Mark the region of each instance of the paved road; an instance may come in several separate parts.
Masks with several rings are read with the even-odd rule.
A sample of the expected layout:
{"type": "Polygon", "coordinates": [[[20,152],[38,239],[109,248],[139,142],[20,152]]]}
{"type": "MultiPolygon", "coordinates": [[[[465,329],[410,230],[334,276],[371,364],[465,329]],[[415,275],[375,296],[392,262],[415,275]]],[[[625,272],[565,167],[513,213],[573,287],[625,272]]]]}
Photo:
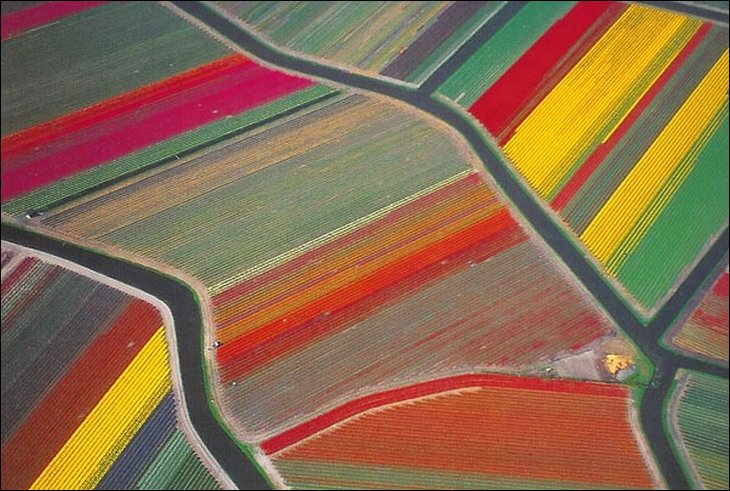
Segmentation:
{"type": "MultiPolygon", "coordinates": [[[[270,48],[251,35],[205,6],[194,2],[174,2],[182,9],[265,61],[306,74],[393,97],[413,105],[441,119],[462,133],[483,161],[487,169],[508,197],[548,244],[566,263],[616,321],[631,336],[657,367],[655,379],[646,392],[641,407],[642,424],[671,488],[687,488],[687,483],[678,466],[661,426],[662,401],[678,367],[700,370],[727,378],[728,370],[662,350],[656,342],[679,311],[694,294],[727,251],[728,231],[724,232],[670,301],[649,326],[645,326],[613,291],[600,274],[524,189],[464,116],[429,96],[435,82],[423,84],[427,89],[414,90],[292,57],[270,48]]],[[[194,293],[176,280],[136,265],[3,223],[2,234],[4,239],[41,250],[77,263],[145,291],[157,297],[169,306],[175,319],[185,396],[191,420],[206,446],[235,483],[242,489],[264,489],[268,487],[257,468],[220,427],[210,411],[204,384],[200,311],[194,293]]],[[[448,76],[445,68],[437,73],[439,77],[448,76]]],[[[448,66],[459,66],[453,60],[448,66]]],[[[462,51],[455,56],[464,56],[462,51]]]]}
{"type": "Polygon", "coordinates": [[[173,315],[178,344],[178,353],[185,397],[191,422],[210,452],[237,486],[241,489],[269,489],[269,486],[256,467],[245,454],[224,431],[214,417],[208,405],[204,380],[201,333],[203,328],[200,309],[196,300],[196,295],[187,287],[178,281],[154,271],[125,261],[100,254],[73,244],[48,237],[3,222],[1,230],[2,239],[29,247],[63,258],[149,293],[168,305],[173,315]]]}
{"type": "MultiPolygon", "coordinates": [[[[636,343],[655,365],[656,373],[642,400],[640,411],[642,425],[668,485],[674,489],[687,489],[688,483],[681,470],[662,427],[662,405],[677,369],[681,367],[698,370],[728,378],[728,369],[663,350],[658,343],[658,339],[721,261],[728,251],[728,229],[723,232],[664,308],[660,310],[647,327],[642,322],[609,285],[603,276],[537,203],[530,194],[511,173],[492,148],[486,144],[479,131],[461,114],[442,102],[430,97],[436,83],[427,81],[417,90],[292,56],[269,45],[206,5],[195,2],[172,2],[207,26],[219,32],[242,48],[268,63],[308,75],[333,81],[344,85],[390,96],[415,106],[446,122],[462,134],[482,160],[486,168],[507,196],[534,228],[588,289],[602,306],[636,343]]],[[[455,69],[474,46],[470,45],[453,54],[457,59],[448,60],[449,69],[455,69]]],[[[486,23],[477,35],[486,40],[495,30],[486,23]]],[[[447,69],[437,71],[436,76],[444,80],[449,74],[447,69]]],[[[502,16],[495,16],[496,22],[502,22],[502,16]]]]}

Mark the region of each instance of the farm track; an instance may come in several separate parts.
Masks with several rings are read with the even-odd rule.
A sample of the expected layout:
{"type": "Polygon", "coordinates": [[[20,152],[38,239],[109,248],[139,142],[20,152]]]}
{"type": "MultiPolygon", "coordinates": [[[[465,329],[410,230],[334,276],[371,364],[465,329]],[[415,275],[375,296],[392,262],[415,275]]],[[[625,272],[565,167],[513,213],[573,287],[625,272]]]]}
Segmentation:
{"type": "MultiPolygon", "coordinates": [[[[610,286],[579,248],[566,237],[558,225],[536,202],[467,119],[446,104],[431,98],[428,81],[417,90],[293,57],[274,49],[220,14],[197,2],[174,2],[178,7],[205,25],[266,62],[293,71],[398,99],[425,111],[452,126],[464,136],[482,160],[487,170],[510,200],[596,299],[655,365],[655,378],[645,392],[640,409],[642,426],[669,487],[675,489],[687,488],[688,483],[681,471],[662,426],[664,401],[679,367],[728,378],[728,369],[664,350],[658,343],[665,331],[727,254],[728,246],[728,229],[724,230],[663,308],[645,325],[610,286]]],[[[68,243],[3,223],[2,234],[4,239],[41,250],[77,263],[152,294],[169,306],[175,319],[182,375],[190,419],[207,447],[236,485],[243,489],[264,489],[268,485],[256,467],[218,424],[208,404],[205,383],[201,330],[202,322],[200,308],[192,291],[176,280],[145,268],[68,243]]],[[[727,16],[704,10],[701,14],[683,11],[680,4],[672,4],[675,10],[727,23],[727,16]]],[[[455,68],[459,63],[448,63],[455,68]]]]}

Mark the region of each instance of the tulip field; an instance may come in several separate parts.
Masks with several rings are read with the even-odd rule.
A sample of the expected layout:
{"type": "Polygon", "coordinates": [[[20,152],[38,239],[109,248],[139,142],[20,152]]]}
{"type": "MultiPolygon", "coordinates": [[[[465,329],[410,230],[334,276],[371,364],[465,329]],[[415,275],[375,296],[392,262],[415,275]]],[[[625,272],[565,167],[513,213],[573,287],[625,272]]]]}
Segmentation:
{"type": "Polygon", "coordinates": [[[140,177],[124,186],[114,187],[47,214],[43,222],[73,235],[95,239],[170,264],[197,277],[214,293],[239,280],[239,276],[268,261],[281,260],[290,253],[327,234],[395,206],[419,192],[469,169],[469,161],[445,134],[393,104],[370,96],[350,95],[329,99],[217,146],[140,177]],[[369,181],[371,186],[355,184],[369,181]]]}
{"type": "Polygon", "coordinates": [[[193,453],[177,426],[169,372],[168,351],[160,315],[154,307],[121,291],[36,257],[29,251],[10,249],[2,251],[23,256],[2,273],[2,489],[114,489],[140,486],[144,489],[217,489],[216,482],[193,453]]]}
{"type": "Polygon", "coordinates": [[[244,440],[256,440],[282,430],[303,417],[364,388],[386,386],[430,373],[434,376],[489,367],[523,368],[576,352],[615,330],[539,244],[529,239],[494,190],[471,168],[469,154],[436,128],[396,106],[376,98],[352,95],[335,97],[145,177],[49,213],[42,222],[74,236],[92,238],[181,269],[203,282],[212,298],[216,340],[221,343],[213,370],[216,390],[244,440]],[[352,185],[363,178],[375,187],[352,185]],[[568,301],[570,309],[558,308],[568,301]]]}
{"type": "Polygon", "coordinates": [[[639,5],[614,2],[530,2],[465,62],[437,91],[467,109],[499,144],[516,171],[543,202],[554,210],[609,276],[614,277],[645,312],[654,310],[728,220],[728,27],[639,5]],[[705,210],[703,200],[708,197],[718,200],[718,205],[705,210]],[[504,42],[519,49],[503,50],[504,42]]]}
{"type": "Polygon", "coordinates": [[[728,380],[729,52],[726,2],[462,1],[2,2],[1,249],[1,489],[255,489],[264,485],[292,489],[728,489],[728,380]]]}
{"type": "Polygon", "coordinates": [[[472,370],[525,368],[553,357],[565,356],[614,331],[611,325],[570,283],[569,279],[527,236],[477,174],[470,174],[418,197],[381,218],[218,293],[212,298],[216,325],[215,338],[223,344],[215,351],[223,408],[246,428],[246,437],[256,439],[269,435],[360,391],[401,384],[405,381],[472,370]]]}
{"type": "Polygon", "coordinates": [[[491,1],[458,2],[454,1],[332,2],[306,1],[302,2],[230,1],[215,2],[221,9],[240,20],[267,39],[279,46],[331,63],[418,84],[434,71],[490,17],[503,6],[503,2],[491,1]]]}
{"type": "Polygon", "coordinates": [[[668,335],[668,341],[675,347],[691,355],[709,359],[727,365],[728,361],[728,302],[729,276],[726,268],[712,284],[710,289],[701,300],[685,321],[676,325],[668,335]]]}
{"type": "Polygon", "coordinates": [[[285,477],[295,488],[318,487],[388,489],[414,489],[422,486],[467,489],[569,489],[615,488],[652,489],[655,482],[630,426],[628,393],[625,387],[596,383],[580,383],[498,375],[472,375],[430,381],[354,400],[262,443],[262,449],[271,455],[285,477]]]}
{"type": "Polygon", "coordinates": [[[711,489],[724,489],[728,487],[728,461],[727,457],[729,424],[728,413],[728,380],[696,372],[683,370],[678,373],[668,411],[669,423],[678,440],[675,448],[689,470],[694,488],[711,489]]]}
{"type": "MultiPolygon", "coordinates": [[[[14,63],[8,66],[13,82],[2,87],[10,102],[3,107],[3,121],[19,121],[16,125],[3,127],[2,143],[3,211],[19,214],[31,209],[45,209],[164,164],[205,143],[258,125],[332,94],[333,90],[304,79],[269,70],[238,54],[231,53],[166,10],[151,3],[112,4],[92,10],[67,28],[62,23],[42,31],[44,36],[30,39],[26,35],[8,40],[8,50],[18,50],[18,55],[40,65],[47,59],[33,54],[47,50],[65,36],[70,27],[88,35],[92,41],[76,48],[100,63],[136,64],[136,59],[125,53],[173,42],[182,53],[162,51],[176,61],[162,66],[136,67],[134,73],[144,73],[146,84],[137,86],[142,75],[121,77],[104,92],[90,92],[81,84],[56,84],[50,87],[36,86],[24,78],[29,71],[26,61],[21,72],[14,63]],[[94,38],[95,25],[112,23],[107,29],[126,29],[121,19],[150,18],[144,24],[146,37],[136,40],[124,39],[111,47],[104,38],[94,38]],[[28,86],[38,91],[37,99],[45,101],[38,111],[55,117],[40,122],[30,118],[34,108],[23,106],[21,119],[14,99],[28,96],[28,86]]],[[[58,67],[48,84],[83,69],[90,60],[71,55],[77,62],[58,67]]]]}

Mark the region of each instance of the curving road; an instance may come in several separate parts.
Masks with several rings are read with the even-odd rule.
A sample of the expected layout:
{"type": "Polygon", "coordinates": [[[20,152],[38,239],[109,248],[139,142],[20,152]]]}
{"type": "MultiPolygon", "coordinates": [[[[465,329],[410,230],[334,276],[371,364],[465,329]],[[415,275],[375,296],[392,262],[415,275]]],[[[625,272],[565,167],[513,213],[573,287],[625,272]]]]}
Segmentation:
{"type": "Polygon", "coordinates": [[[3,222],[1,232],[3,240],[36,249],[73,262],[149,293],[168,305],[172,313],[178,342],[178,353],[186,403],[189,411],[190,420],[208,449],[239,489],[270,489],[268,484],[255,465],[222,428],[213,415],[208,405],[203,366],[202,330],[203,326],[200,309],[194,292],[176,279],[120,259],[113,258],[73,244],[52,238],[3,222]]]}
{"type": "MultiPolygon", "coordinates": [[[[305,74],[392,97],[413,105],[446,122],[461,133],[480,157],[488,171],[522,214],[614,319],[636,343],[655,365],[655,378],[644,394],[640,410],[642,425],[669,486],[676,489],[687,488],[688,483],[680,469],[662,427],[662,405],[677,368],[689,368],[728,378],[727,369],[670,352],[661,348],[657,342],[669,325],[727,254],[728,232],[726,228],[669,301],[647,327],[613,290],[600,273],[514,176],[465,115],[432,98],[431,92],[436,86],[435,80],[428,81],[419,89],[412,89],[287,55],[266,44],[208,6],[195,2],[173,2],[181,9],[264,61],[305,74]]],[[[154,295],[169,306],[174,317],[185,396],[192,424],[211,453],[240,489],[267,489],[268,485],[256,466],[220,426],[208,404],[203,367],[202,320],[195,293],[179,281],[151,270],[74,245],[3,223],[2,228],[3,239],[41,250],[77,263],[154,295]]],[[[435,76],[446,77],[474,45],[466,45],[435,76]]],[[[483,40],[488,38],[495,29],[487,23],[480,31],[483,40]]],[[[494,22],[500,21],[501,16],[495,16],[494,22]]]]}
{"type": "MultiPolygon", "coordinates": [[[[348,72],[342,69],[289,55],[266,43],[212,7],[198,2],[173,2],[176,6],[208,27],[218,32],[238,46],[264,61],[289,70],[392,97],[412,105],[444,121],[462,134],[479,156],[490,174],[515,206],[618,324],[629,335],[655,366],[654,380],[646,390],[639,410],[642,426],[668,485],[674,489],[687,489],[688,483],[677,461],[662,425],[663,404],[677,368],[688,368],[727,378],[729,369],[687,357],[662,349],[658,342],[663,333],[725,256],[728,249],[728,229],[724,230],[671,298],[646,327],[585,255],[565,234],[559,225],[546,213],[501,160],[496,151],[486,143],[480,132],[463,113],[432,97],[431,93],[438,85],[429,79],[418,89],[348,72]]],[[[437,70],[434,76],[443,81],[475,47],[476,42],[464,44],[446,63],[447,68],[437,70]]],[[[492,22],[503,23],[503,16],[496,15],[475,35],[484,41],[496,30],[492,22]]],[[[512,8],[519,9],[519,4],[512,8]]]]}

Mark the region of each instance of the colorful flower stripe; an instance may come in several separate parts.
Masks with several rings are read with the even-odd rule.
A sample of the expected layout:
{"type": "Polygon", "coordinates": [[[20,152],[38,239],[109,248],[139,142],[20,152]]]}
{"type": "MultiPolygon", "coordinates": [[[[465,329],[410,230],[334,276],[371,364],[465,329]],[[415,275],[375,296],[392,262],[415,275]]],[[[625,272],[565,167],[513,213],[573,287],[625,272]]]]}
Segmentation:
{"type": "Polygon", "coordinates": [[[728,159],[728,114],[726,105],[723,120],[697,157],[696,164],[650,227],[632,253],[625,260],[618,271],[618,279],[640,299],[648,299],[647,305],[669,297],[674,288],[708,247],[710,241],[727,225],[728,213],[728,199],[729,165],[718,165],[728,159]],[[712,206],[708,206],[708,201],[712,201],[712,206]]]}
{"type": "Polygon", "coordinates": [[[600,37],[575,67],[567,73],[517,128],[513,137],[503,142],[505,151],[520,172],[542,197],[548,199],[583,155],[611,133],[613,128],[624,116],[681,49],[683,45],[699,27],[700,23],[671,14],[661,15],[645,8],[629,6],[604,35],[600,37]],[[626,49],[636,51],[636,56],[625,57],[626,49]],[[637,26],[644,29],[646,34],[637,36],[637,26]],[[539,146],[533,145],[537,138],[543,143],[539,146]],[[621,69],[609,69],[604,67],[621,66],[621,69]],[[600,77],[601,83],[596,83],[596,77],[600,77]]]}
{"type": "Polygon", "coordinates": [[[3,186],[2,199],[7,199],[54,181],[219,119],[242,112],[311,85],[311,81],[264,68],[238,55],[232,56],[112,100],[64,117],[56,129],[54,121],[9,137],[10,149],[4,150],[3,165],[3,178],[8,185],[3,186]],[[42,145],[41,151],[35,151],[38,145],[42,145]],[[53,127],[54,131],[47,131],[47,126],[53,127]]]}
{"type": "Polygon", "coordinates": [[[58,20],[63,18],[95,7],[107,3],[104,1],[47,1],[40,4],[12,12],[2,16],[2,23],[1,36],[2,40],[22,34],[24,32],[58,20]]]}
{"type": "Polygon", "coordinates": [[[157,2],[110,2],[80,14],[64,18],[31,33],[3,41],[3,74],[2,135],[5,136],[85,108],[125,93],[157,82],[231,54],[229,49],[157,2]]]}
{"type": "Polygon", "coordinates": [[[475,388],[501,388],[524,389],[535,391],[559,392],[622,398],[626,396],[626,388],[622,386],[587,382],[521,377],[497,374],[487,374],[473,375],[469,374],[433,380],[405,387],[377,393],[356,399],[313,419],[279,434],[261,443],[261,450],[267,454],[275,454],[348,419],[371,410],[395,404],[451,391],[475,388]]]}
{"type": "Polygon", "coordinates": [[[506,227],[501,233],[452,255],[445,259],[425,267],[399,282],[393,283],[335,312],[325,311],[294,329],[288,330],[277,336],[262,342],[244,351],[238,351],[220,367],[223,379],[240,378],[264,366],[272,365],[278,360],[294,354],[320,341],[326,340],[327,336],[333,336],[347,327],[358,324],[379,311],[396,305],[410,295],[429,286],[471,264],[475,264],[492,256],[522,238],[519,229],[506,227]]]}
{"type": "Polygon", "coordinates": [[[97,337],[84,353],[25,418],[22,425],[2,447],[2,460],[4,468],[14,470],[2,473],[4,489],[27,489],[60,450],[75,431],[79,424],[97,404],[156,331],[160,323],[159,316],[149,304],[141,301],[134,301],[110,329],[97,337]]]}
{"type": "Polygon", "coordinates": [[[233,54],[202,66],[194,68],[166,79],[116,96],[76,111],[2,137],[2,159],[18,158],[30,153],[36,157],[48,154],[54,148],[53,143],[66,135],[88,131],[98,123],[108,121],[131,112],[136,108],[196,87],[208,83],[226,75],[245,63],[247,59],[239,54],[233,54]]]}
{"type": "Polygon", "coordinates": [[[688,480],[693,489],[728,489],[729,479],[728,451],[729,443],[729,399],[728,380],[694,371],[680,370],[677,375],[671,398],[668,398],[668,424],[678,441],[675,447],[676,456],[684,462],[688,480]]]}
{"type": "Polygon", "coordinates": [[[605,264],[610,272],[615,273],[626,256],[630,254],[656,216],[676,190],[696,162],[697,155],[705,142],[702,135],[712,135],[720,123],[718,116],[723,117],[727,109],[728,63],[727,49],[705,78],[680,108],[669,123],[589,225],[580,238],[598,260],[605,264]]]}
{"type": "Polygon", "coordinates": [[[540,100],[530,101],[534,97],[545,96],[555,82],[556,75],[573,66],[581,58],[573,52],[575,44],[580,42],[584,50],[603,33],[607,25],[625,10],[626,6],[619,3],[597,1],[599,2],[580,2],[541,36],[533,46],[525,53],[469,108],[469,112],[473,115],[502,143],[506,142],[514,125],[514,120],[538,104],[540,100]]]}
{"type": "Polygon", "coordinates": [[[726,269],[719,277],[684,324],[675,329],[670,335],[669,341],[677,347],[692,355],[718,361],[724,364],[728,364],[728,332],[729,328],[728,309],[729,276],[726,269]]]}
{"type": "MultiPolygon", "coordinates": [[[[224,309],[220,318],[220,330],[221,340],[226,341],[237,335],[253,330],[279,316],[305,305],[310,301],[364,278],[370,278],[377,272],[430,246],[439,244],[449,235],[470,230],[484,219],[488,219],[495,215],[502,215],[504,211],[495,206],[494,196],[489,196],[487,189],[478,185],[478,176],[470,176],[471,196],[467,193],[463,202],[455,203],[440,216],[438,209],[434,210],[436,216],[429,216],[430,222],[422,219],[425,224],[416,219],[411,223],[404,223],[400,233],[407,234],[408,240],[400,239],[394,234],[395,228],[385,230],[390,233],[364,241],[354,257],[345,257],[323,267],[319,265],[314,268],[314,275],[310,276],[305,273],[300,281],[304,283],[303,288],[289,289],[295,285],[285,283],[282,288],[290,297],[283,302],[274,303],[274,307],[288,309],[282,312],[275,310],[269,314],[267,310],[261,308],[269,305],[255,304],[249,307],[256,312],[254,317],[238,316],[234,325],[227,321],[224,309]],[[325,276],[321,279],[317,277],[317,272],[324,272],[325,276]],[[378,243],[378,237],[384,242],[378,243]]],[[[439,261],[443,258],[436,248],[433,253],[424,258],[427,261],[439,261]]],[[[446,248],[445,253],[456,252],[446,248]]],[[[469,242],[460,244],[468,248],[469,242]]]]}
{"type": "Polygon", "coordinates": [[[342,487],[352,476],[337,476],[329,466],[355,466],[361,479],[348,481],[356,488],[381,487],[413,488],[417,482],[407,481],[408,470],[426,470],[435,474],[465,474],[478,481],[500,480],[510,487],[521,487],[527,482],[551,482],[613,487],[652,488],[656,485],[629,422],[627,388],[594,383],[544,380],[500,375],[475,375],[433,381],[359,399],[301,426],[300,434],[285,439],[277,437],[264,443],[264,447],[273,452],[273,461],[289,484],[342,487]],[[373,482],[366,471],[372,469],[386,480],[373,482]],[[386,475],[381,471],[402,469],[407,473],[400,477],[396,471],[386,475]],[[565,431],[566,420],[571,431],[565,431]]]}
{"type": "Polygon", "coordinates": [[[438,88],[438,92],[457,102],[464,107],[470,107],[498,79],[558,20],[576,4],[571,1],[552,1],[550,2],[526,2],[515,15],[470,57],[438,88]]]}
{"type": "Polygon", "coordinates": [[[285,430],[305,416],[326,410],[332,403],[362,392],[363,387],[388,387],[410,380],[491,366],[516,369],[579,350],[612,330],[610,326],[572,286],[564,275],[531,243],[477,174],[446,183],[370,222],[305,251],[212,297],[218,340],[225,340],[216,350],[216,380],[222,392],[222,406],[246,431],[245,439],[257,440],[285,430]]]}
{"type": "Polygon", "coordinates": [[[332,88],[321,85],[313,85],[243,112],[217,120],[192,130],[162,141],[101,165],[93,167],[20,196],[2,204],[2,211],[15,215],[24,214],[29,210],[48,210],[59,207],[94,191],[133,177],[143,172],[151,172],[156,168],[177,160],[211,144],[247,131],[251,131],[276,119],[281,118],[335,96],[337,92],[332,88]]]}
{"type": "Polygon", "coordinates": [[[588,180],[597,168],[617,145],[626,134],[630,127],[636,123],[640,116],[666,85],[669,80],[675,75],[682,65],[697,47],[711,29],[711,24],[704,24],[700,28],[666,69],[631,109],[629,113],[624,117],[614,131],[591,154],[552,200],[550,205],[557,211],[561,211],[566,204],[573,198],[578,191],[588,180]]]}
{"type": "Polygon", "coordinates": [[[169,367],[167,359],[167,349],[164,338],[164,331],[161,327],[146,344],[60,450],[29,489],[74,489],[95,487],[135,433],[170,389],[169,367]]]}
{"type": "MultiPolygon", "coordinates": [[[[719,182],[724,164],[719,157],[728,144],[722,130],[727,114],[727,29],[672,13],[636,5],[581,2],[549,27],[468,109],[497,139],[516,168],[541,198],[549,202],[611,276],[618,279],[643,309],[652,310],[686,271],[688,266],[727,219],[727,185],[721,185],[711,196],[720,201],[696,229],[696,235],[680,234],[672,262],[652,269],[642,266],[659,253],[658,237],[667,237],[679,216],[675,196],[686,195],[692,186],[699,204],[710,195],[700,192],[693,177],[705,164],[713,167],[719,182]],[[625,57],[627,50],[636,56],[625,57]]],[[[458,72],[439,90],[468,105],[471,90],[483,82],[458,72]]],[[[492,80],[494,68],[486,66],[482,79],[492,80]]]]}
{"type": "Polygon", "coordinates": [[[71,206],[47,214],[43,222],[81,237],[92,237],[160,260],[190,273],[212,288],[266,262],[307,244],[453,176],[472,168],[447,134],[398,107],[381,100],[359,95],[350,95],[324,101],[229,142],[135,179],[133,183],[80,199],[71,206]],[[371,186],[353,184],[360,181],[377,183],[371,186]]]}
{"type": "MultiPolygon", "coordinates": [[[[105,301],[105,295],[116,296],[116,292],[85,278],[79,278],[53,267],[41,269],[38,273],[46,277],[34,283],[33,288],[39,292],[32,302],[19,312],[2,338],[2,398],[6,406],[3,416],[3,440],[21,418],[25,407],[34,403],[36,398],[46,391],[58,375],[97,331],[95,323],[89,323],[88,318],[97,318],[92,304],[94,300],[105,301]],[[52,344],[58,344],[59,350],[53,350],[52,344]],[[85,322],[83,326],[77,328],[78,322],[85,322]],[[53,307],[60,302],[59,308],[53,307]]],[[[23,292],[10,292],[10,298],[23,292]]],[[[25,283],[17,283],[19,291],[25,283]]]]}
{"type": "MultiPolygon", "coordinates": [[[[625,134],[588,177],[586,181],[562,210],[562,215],[576,233],[580,234],[585,230],[590,222],[610,198],[612,193],[621,182],[631,171],[634,165],[646,152],[657,137],[716,62],[727,46],[728,32],[705,23],[698,31],[693,38],[667,69],[672,70],[678,59],[686,53],[688,45],[695,45],[689,55],[644,109],[639,113],[636,105],[608,139],[603,144],[615,141],[617,132],[625,130],[625,134]],[[627,127],[627,118],[638,116],[633,124],[627,127]],[[707,35],[701,35],[707,29],[707,35]],[[699,44],[694,44],[699,38],[699,44]]],[[[651,89],[643,96],[641,102],[646,100],[651,89]]],[[[651,86],[656,87],[665,74],[651,86]]]]}
{"type": "MultiPolygon", "coordinates": [[[[216,336],[225,343],[216,353],[225,381],[241,376],[244,370],[301,347],[300,343],[309,343],[364,314],[362,305],[369,311],[390,298],[384,291],[403,289],[403,281],[420,273],[427,273],[410,287],[415,289],[421,281],[433,281],[439,277],[424,271],[441,262],[450,262],[453,268],[464,267],[467,263],[466,251],[477,248],[481,253],[469,255],[474,259],[484,259],[525,239],[505,209],[500,209],[475,174],[446,188],[446,192],[463,191],[453,196],[446,195],[445,203],[436,202],[431,209],[423,208],[424,202],[433,199],[430,195],[397,211],[397,215],[340,239],[341,248],[334,249],[328,245],[330,256],[312,253],[312,262],[283,279],[268,274],[269,282],[262,288],[256,290],[245,288],[246,294],[227,303],[214,299],[217,328],[216,336]],[[321,320],[322,311],[337,319],[321,320]],[[356,241],[352,235],[362,236],[361,241],[356,241]],[[412,210],[420,210],[416,216],[412,210]]],[[[442,275],[452,268],[441,268],[442,275]]]]}
{"type": "Polygon", "coordinates": [[[380,222],[389,223],[398,221],[409,215],[416,215],[417,206],[414,202],[418,201],[422,204],[437,204],[448,201],[448,197],[462,196],[479,177],[471,171],[465,171],[432,186],[386,208],[372,219],[366,221],[359,227],[352,227],[346,236],[336,236],[330,241],[322,241],[316,251],[310,249],[298,255],[293,255],[270,269],[244,278],[236,278],[231,284],[216,285],[212,301],[224,324],[228,318],[226,306],[234,306],[238,304],[237,298],[246,298],[247,292],[272,283],[282,284],[275,278],[293,273],[310,263],[319,254],[334,255],[338,257],[353,247],[351,243],[368,238],[372,234],[376,233],[380,226],[380,222]]]}
{"type": "Polygon", "coordinates": [[[62,375],[79,358],[98,335],[116,322],[118,316],[126,306],[128,300],[122,292],[96,283],[73,285],[63,281],[64,275],[59,275],[58,282],[50,285],[16,320],[17,325],[24,325],[23,332],[15,336],[6,336],[4,348],[15,352],[11,354],[2,353],[7,357],[5,367],[8,373],[16,372],[12,380],[3,379],[3,400],[13,410],[3,413],[3,443],[9,432],[14,431],[36,404],[41,399],[53,388],[62,375]],[[57,302],[59,297],[68,302],[68,306],[55,312],[52,318],[47,318],[48,310],[36,308],[44,303],[49,304],[57,302]],[[34,341],[45,336],[46,340],[43,344],[34,341]],[[16,358],[16,352],[22,356],[22,361],[16,358]],[[35,312],[31,317],[24,314],[35,312]],[[53,296],[46,296],[50,292],[54,292],[53,296]],[[99,319],[90,323],[89,319],[99,319]]]}
{"type": "Polygon", "coordinates": [[[175,431],[175,403],[172,391],[169,391],[135,435],[98,484],[95,489],[133,489],[136,483],[154,458],[159,454],[162,447],[175,431]]]}
{"type": "MultiPolygon", "coordinates": [[[[383,254],[411,241],[403,235],[421,227],[427,232],[432,231],[435,223],[448,218],[448,206],[456,206],[471,192],[472,201],[475,197],[490,198],[484,191],[479,195],[475,185],[479,180],[478,175],[472,174],[453,182],[449,182],[431,193],[419,198],[389,212],[381,219],[348,233],[288,261],[247,281],[241,282],[215,296],[212,301],[216,309],[216,318],[220,339],[225,341],[225,330],[234,322],[238,322],[247,315],[285,297],[287,292],[296,292],[314,284],[314,280],[319,276],[324,279],[331,277],[334,270],[352,265],[347,261],[366,260],[374,256],[373,244],[380,238],[385,238],[383,254]],[[421,216],[415,214],[425,204],[433,205],[432,214],[421,216]],[[405,227],[402,234],[394,234],[396,224],[405,227]],[[327,257],[326,263],[316,259],[327,257]],[[407,222],[412,216],[413,223],[407,222]]],[[[466,207],[471,203],[467,202],[462,205],[466,207]]]]}
{"type": "Polygon", "coordinates": [[[146,421],[98,484],[95,489],[119,490],[124,489],[218,489],[217,483],[199,460],[182,432],[176,428],[175,405],[172,391],[170,391],[146,421]]]}
{"type": "MultiPolygon", "coordinates": [[[[176,426],[166,346],[159,312],[150,304],[109,286],[32,256],[30,252],[20,249],[21,258],[26,255],[7,276],[16,275],[2,294],[2,387],[2,489],[26,489],[30,487],[74,489],[103,487],[117,479],[122,468],[125,478],[133,477],[130,488],[145,482],[145,473],[153,472],[152,487],[171,485],[176,489],[213,489],[218,485],[196,456],[176,426]],[[185,461],[179,462],[164,458],[166,442],[174,439],[175,450],[185,461]],[[150,445],[150,435],[158,435],[158,444],[150,445]]],[[[3,253],[15,253],[16,249],[3,247],[3,253]]]]}

